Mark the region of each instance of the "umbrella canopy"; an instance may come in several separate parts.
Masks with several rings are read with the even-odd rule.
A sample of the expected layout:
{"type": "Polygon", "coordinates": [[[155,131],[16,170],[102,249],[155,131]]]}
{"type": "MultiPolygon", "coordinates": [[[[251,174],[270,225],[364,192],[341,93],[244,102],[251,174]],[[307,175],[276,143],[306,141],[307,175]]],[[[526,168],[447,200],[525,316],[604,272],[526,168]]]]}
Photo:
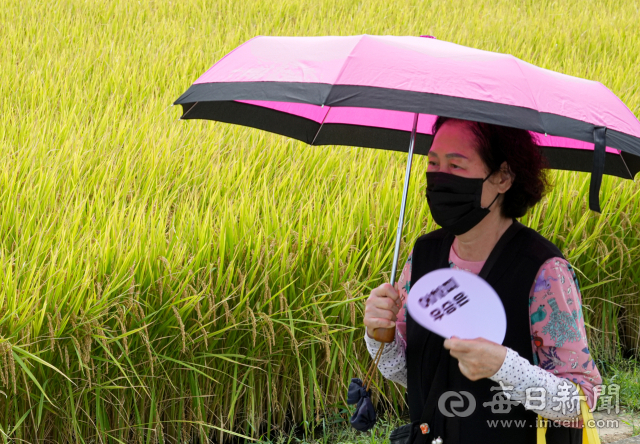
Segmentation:
{"type": "Polygon", "coordinates": [[[554,169],[592,172],[589,208],[600,212],[598,196],[602,173],[632,180],[640,168],[640,122],[618,97],[600,83],[566,75],[540,68],[509,55],[480,50],[430,38],[361,35],[340,37],[255,37],[229,53],[199,78],[175,103],[183,106],[183,119],[207,119],[250,126],[291,137],[313,145],[344,145],[407,151],[414,115],[418,114],[414,153],[427,155],[433,138],[431,128],[438,115],[525,129],[534,133],[554,169]]]}

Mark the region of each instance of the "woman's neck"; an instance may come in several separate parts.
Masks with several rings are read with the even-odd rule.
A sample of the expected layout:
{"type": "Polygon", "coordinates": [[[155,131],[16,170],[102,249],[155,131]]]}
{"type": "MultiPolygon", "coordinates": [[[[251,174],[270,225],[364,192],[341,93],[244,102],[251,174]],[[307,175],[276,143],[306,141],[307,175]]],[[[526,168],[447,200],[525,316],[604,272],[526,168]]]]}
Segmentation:
{"type": "Polygon", "coordinates": [[[458,257],[463,260],[470,261],[483,261],[487,259],[496,244],[500,238],[513,222],[513,219],[501,216],[499,212],[492,211],[479,223],[469,231],[461,235],[456,236],[456,243],[455,250],[458,257]]]}

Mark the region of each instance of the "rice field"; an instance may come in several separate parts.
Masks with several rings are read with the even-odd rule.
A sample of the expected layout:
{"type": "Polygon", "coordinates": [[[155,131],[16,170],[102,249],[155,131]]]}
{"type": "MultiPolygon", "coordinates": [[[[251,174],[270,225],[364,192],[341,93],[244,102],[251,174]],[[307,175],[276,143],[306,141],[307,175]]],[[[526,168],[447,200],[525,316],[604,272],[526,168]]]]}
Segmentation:
{"type": "MultiPolygon", "coordinates": [[[[603,82],[640,117],[640,3],[636,1],[536,0],[368,1],[342,0],[170,1],[4,0],[0,6],[0,345],[0,436],[3,442],[128,443],[227,442],[235,438],[266,441],[296,425],[309,432],[320,423],[347,418],[346,389],[351,376],[359,376],[369,362],[363,339],[363,300],[390,275],[406,154],[351,147],[311,147],[284,137],[220,123],[178,120],[182,110],[170,104],[202,73],[226,53],[255,35],[334,35],[373,34],[424,35],[492,51],[508,52],[539,66],[603,82]]],[[[637,353],[640,327],[640,186],[636,183],[605,176],[602,188],[603,215],[587,211],[588,174],[557,172],[553,191],[521,221],[556,243],[579,272],[591,348],[600,362],[637,353]]],[[[403,262],[417,237],[435,228],[424,197],[426,158],[415,158],[400,258],[403,262]]],[[[377,375],[374,401],[403,411],[403,389],[377,375]]]]}

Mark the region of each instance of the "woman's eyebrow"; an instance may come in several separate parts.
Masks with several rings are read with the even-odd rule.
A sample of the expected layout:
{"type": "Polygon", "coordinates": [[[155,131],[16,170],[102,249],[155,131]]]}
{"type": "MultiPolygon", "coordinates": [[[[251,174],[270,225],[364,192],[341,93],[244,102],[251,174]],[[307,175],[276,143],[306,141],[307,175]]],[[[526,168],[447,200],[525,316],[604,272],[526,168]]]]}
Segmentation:
{"type": "MultiPolygon", "coordinates": [[[[468,160],[468,157],[465,156],[459,153],[449,153],[444,156],[447,158],[460,158],[468,160]]],[[[438,158],[438,156],[436,153],[430,152],[429,152],[428,156],[434,156],[432,157],[438,158]]]]}

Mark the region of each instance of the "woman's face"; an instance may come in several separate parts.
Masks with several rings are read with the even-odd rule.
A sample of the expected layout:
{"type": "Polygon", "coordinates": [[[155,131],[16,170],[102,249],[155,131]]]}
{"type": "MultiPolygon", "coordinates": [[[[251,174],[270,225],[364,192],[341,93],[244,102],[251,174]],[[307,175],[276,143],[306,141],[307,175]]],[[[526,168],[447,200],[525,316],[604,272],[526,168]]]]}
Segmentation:
{"type": "MultiPolygon", "coordinates": [[[[469,126],[464,122],[449,120],[444,123],[437,132],[428,155],[428,172],[442,172],[468,178],[478,178],[485,179],[490,171],[477,152],[475,136],[469,126]]],[[[512,183],[512,177],[508,174],[494,174],[488,180],[484,182],[481,200],[481,205],[486,208],[494,199],[498,193],[505,193],[510,187],[512,183]]],[[[492,210],[500,206],[504,197],[500,197],[492,206],[492,210]]],[[[508,169],[507,165],[504,161],[500,168],[508,169]]]]}
{"type": "Polygon", "coordinates": [[[468,125],[463,122],[449,120],[442,125],[435,137],[428,155],[429,162],[427,171],[432,172],[442,172],[468,178],[480,178],[484,179],[489,173],[489,171],[477,152],[476,147],[475,137],[468,125]]]}

